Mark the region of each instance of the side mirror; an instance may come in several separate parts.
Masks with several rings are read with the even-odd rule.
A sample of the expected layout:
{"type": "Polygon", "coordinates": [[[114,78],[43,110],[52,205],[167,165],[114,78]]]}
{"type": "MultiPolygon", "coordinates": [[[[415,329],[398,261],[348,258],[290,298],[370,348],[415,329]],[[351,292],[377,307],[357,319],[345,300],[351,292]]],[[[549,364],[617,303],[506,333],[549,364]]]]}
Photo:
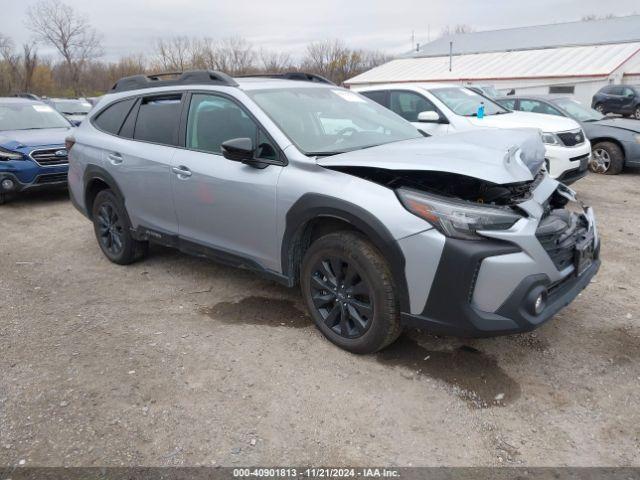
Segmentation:
{"type": "Polygon", "coordinates": [[[235,138],[226,141],[221,144],[221,151],[224,158],[234,161],[243,162],[252,162],[254,155],[254,151],[253,140],[250,138],[235,138]]]}
{"type": "Polygon", "coordinates": [[[438,123],[442,120],[440,116],[437,112],[433,111],[424,111],[419,113],[417,118],[418,122],[433,123],[438,123]]]}

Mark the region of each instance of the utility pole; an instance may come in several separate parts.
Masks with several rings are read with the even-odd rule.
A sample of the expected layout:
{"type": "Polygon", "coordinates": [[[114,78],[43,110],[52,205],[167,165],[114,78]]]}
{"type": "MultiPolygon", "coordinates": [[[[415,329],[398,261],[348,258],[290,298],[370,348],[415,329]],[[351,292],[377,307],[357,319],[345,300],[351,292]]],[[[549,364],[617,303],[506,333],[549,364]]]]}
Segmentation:
{"type": "Polygon", "coordinates": [[[452,69],[452,49],[453,41],[450,41],[449,60],[449,70],[451,73],[452,69]]]}
{"type": "Polygon", "coordinates": [[[411,50],[413,50],[415,46],[415,32],[416,31],[412,30],[411,41],[411,50]]]}

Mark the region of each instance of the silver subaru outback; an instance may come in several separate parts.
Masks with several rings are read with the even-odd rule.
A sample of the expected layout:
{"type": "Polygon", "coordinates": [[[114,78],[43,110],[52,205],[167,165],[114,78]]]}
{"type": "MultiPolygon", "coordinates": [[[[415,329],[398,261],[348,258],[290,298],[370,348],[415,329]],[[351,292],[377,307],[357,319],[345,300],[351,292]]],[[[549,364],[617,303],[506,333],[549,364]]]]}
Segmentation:
{"type": "Polygon", "coordinates": [[[110,261],[126,265],[145,256],[150,241],[253,270],[290,287],[299,284],[311,317],[322,333],[336,345],[356,353],[376,352],[394,341],[406,325],[459,336],[489,336],[531,330],[546,321],[575,298],[599,269],[599,242],[593,211],[576,200],[573,191],[549,177],[544,168],[544,147],[538,131],[486,130],[426,139],[411,124],[371,100],[311,76],[302,76],[306,81],[277,78],[232,78],[220,72],[196,71],[173,77],[130,76],[117,82],[67,142],[70,149],[69,187],[74,205],[92,221],[99,246],[110,261]]]}

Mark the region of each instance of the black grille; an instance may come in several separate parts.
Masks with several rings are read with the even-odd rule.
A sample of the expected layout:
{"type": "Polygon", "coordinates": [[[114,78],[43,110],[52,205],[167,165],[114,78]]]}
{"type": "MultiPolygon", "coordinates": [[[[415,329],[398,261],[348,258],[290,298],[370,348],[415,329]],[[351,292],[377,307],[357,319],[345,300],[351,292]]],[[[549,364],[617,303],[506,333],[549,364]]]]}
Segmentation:
{"type": "Polygon", "coordinates": [[[37,179],[35,183],[38,184],[42,184],[59,183],[67,181],[67,173],[56,173],[54,174],[48,174],[40,175],[37,179]]]}
{"type": "Polygon", "coordinates": [[[569,147],[577,145],[584,143],[585,139],[582,130],[575,130],[567,132],[559,133],[557,134],[560,139],[564,145],[569,147]]]}
{"type": "Polygon", "coordinates": [[[575,247],[577,242],[586,236],[588,232],[588,225],[584,215],[579,215],[563,209],[557,209],[551,211],[548,216],[542,219],[536,232],[536,236],[558,270],[562,270],[572,265],[574,260],[575,247]]]}
{"type": "Polygon", "coordinates": [[[58,148],[54,149],[39,150],[33,151],[30,155],[32,159],[42,166],[46,166],[68,164],[68,157],[66,149],[62,148],[58,148]]]}

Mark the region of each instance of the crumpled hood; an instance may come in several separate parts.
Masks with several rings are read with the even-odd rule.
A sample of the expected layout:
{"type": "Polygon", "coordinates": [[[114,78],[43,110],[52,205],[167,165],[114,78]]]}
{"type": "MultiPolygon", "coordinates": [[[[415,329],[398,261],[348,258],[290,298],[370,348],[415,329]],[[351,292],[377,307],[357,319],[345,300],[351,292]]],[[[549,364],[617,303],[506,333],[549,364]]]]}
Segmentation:
{"type": "Polygon", "coordinates": [[[619,128],[622,129],[637,133],[640,133],[640,121],[631,119],[619,118],[606,118],[601,120],[593,122],[588,122],[589,125],[596,125],[619,128]]]}
{"type": "Polygon", "coordinates": [[[572,119],[560,116],[537,113],[515,111],[513,112],[497,115],[488,115],[481,119],[474,117],[468,117],[468,121],[477,126],[500,128],[534,128],[539,129],[545,132],[563,132],[580,128],[579,124],[572,119]]]}
{"type": "Polygon", "coordinates": [[[522,129],[497,129],[495,130],[475,130],[443,136],[439,136],[402,141],[326,157],[317,158],[317,164],[324,167],[367,167],[391,170],[415,171],[431,171],[446,172],[473,177],[498,184],[507,184],[532,180],[544,163],[545,148],[538,130],[522,129]]]}
{"type": "Polygon", "coordinates": [[[65,139],[71,131],[71,128],[56,128],[52,129],[21,130],[3,131],[0,132],[0,146],[10,149],[17,149],[25,147],[32,147],[56,145],[65,145],[65,139]]]}

